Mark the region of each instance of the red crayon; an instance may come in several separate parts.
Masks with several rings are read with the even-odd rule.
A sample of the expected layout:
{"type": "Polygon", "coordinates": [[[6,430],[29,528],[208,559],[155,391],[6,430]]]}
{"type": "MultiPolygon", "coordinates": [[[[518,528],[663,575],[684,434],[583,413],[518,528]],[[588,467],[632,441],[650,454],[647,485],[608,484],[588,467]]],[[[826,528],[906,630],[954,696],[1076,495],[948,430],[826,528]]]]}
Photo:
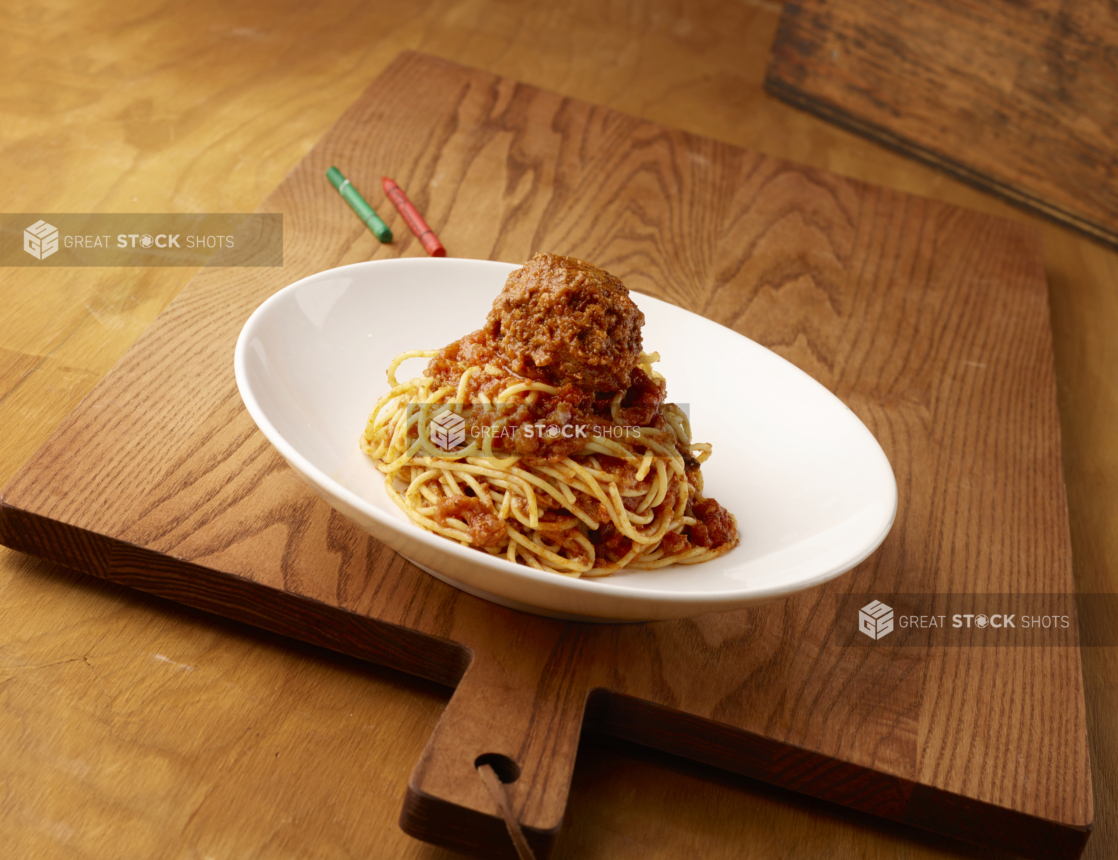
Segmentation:
{"type": "Polygon", "coordinates": [[[387,177],[382,177],[382,184],[385,193],[412,231],[418,238],[429,255],[436,257],[446,257],[446,251],[434,232],[425,221],[415,207],[395,181],[387,177]]]}

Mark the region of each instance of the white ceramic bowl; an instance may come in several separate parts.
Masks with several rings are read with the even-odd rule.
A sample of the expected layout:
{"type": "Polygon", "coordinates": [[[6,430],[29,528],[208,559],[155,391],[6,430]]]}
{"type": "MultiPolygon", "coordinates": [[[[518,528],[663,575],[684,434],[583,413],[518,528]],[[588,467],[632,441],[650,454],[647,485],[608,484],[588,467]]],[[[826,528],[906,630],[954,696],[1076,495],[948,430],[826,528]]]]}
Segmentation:
{"type": "MultiPolygon", "coordinates": [[[[289,285],[262,304],[246,323],[236,346],[235,367],[239,391],[255,423],[286,460],[330,504],[374,536],[437,578],[480,597],[527,612],[580,620],[636,621],[678,618],[745,607],[814,587],[853,568],[879,546],[891,527],[897,508],[896,482],[886,457],[871,433],[847,407],[815,381],[781,357],[729,329],[651,297],[632,294],[645,315],[644,347],[660,353],[670,401],[688,405],[695,440],[713,442],[714,454],[703,467],[705,491],[736,515],[741,531],[741,545],[723,557],[704,564],[619,573],[602,579],[576,579],[540,572],[457,544],[414,526],[384,493],[383,477],[357,446],[371,407],[387,389],[385,371],[392,357],[405,350],[438,348],[480,327],[513,264],[476,260],[411,258],[361,263],[322,272],[289,285]]],[[[403,364],[398,377],[421,374],[423,359],[403,364]]]]}

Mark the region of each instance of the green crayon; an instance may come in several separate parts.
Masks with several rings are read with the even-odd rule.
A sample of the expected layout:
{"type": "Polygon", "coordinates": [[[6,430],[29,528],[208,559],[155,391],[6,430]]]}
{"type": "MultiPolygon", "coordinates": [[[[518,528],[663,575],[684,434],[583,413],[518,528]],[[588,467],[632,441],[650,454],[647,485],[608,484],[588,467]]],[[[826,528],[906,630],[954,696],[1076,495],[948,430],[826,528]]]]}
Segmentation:
{"type": "Polygon", "coordinates": [[[374,210],[337,168],[332,166],[326,171],[326,176],[357,215],[382,243],[390,243],[393,237],[390,229],[374,210]]]}

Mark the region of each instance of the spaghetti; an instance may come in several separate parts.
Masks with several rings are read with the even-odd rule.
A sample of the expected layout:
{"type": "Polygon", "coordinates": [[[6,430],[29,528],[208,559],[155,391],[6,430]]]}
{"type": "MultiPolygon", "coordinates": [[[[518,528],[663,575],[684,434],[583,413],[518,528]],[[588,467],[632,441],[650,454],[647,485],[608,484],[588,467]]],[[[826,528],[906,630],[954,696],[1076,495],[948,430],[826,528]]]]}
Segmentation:
{"type": "MultiPolygon", "coordinates": [[[[625,568],[645,570],[708,561],[729,551],[738,543],[737,521],[713,499],[704,499],[700,466],[711,454],[710,444],[692,442],[688,416],[674,404],[664,403],[665,379],[652,367],[659,356],[638,351],[630,367],[586,360],[601,353],[569,355],[571,331],[560,332],[565,358],[509,341],[517,330],[505,288],[484,328],[443,349],[400,353],[388,367],[389,391],[374,406],[360,444],[384,474],[387,493],[414,523],[436,534],[534,568],[571,576],[604,576],[625,568]],[[430,360],[424,375],[401,382],[396,378],[400,364],[415,357],[430,360]]],[[[571,267],[588,265],[552,255],[539,255],[518,274],[535,265],[549,275],[543,288],[529,290],[529,302],[571,285],[571,267]]],[[[575,284],[574,294],[586,297],[587,283],[575,284]]],[[[538,341],[539,325],[521,328],[538,341]]],[[[636,345],[643,316],[629,303],[638,316],[636,345]]],[[[601,300],[600,284],[591,293],[601,300]]],[[[580,343],[588,341],[584,324],[580,343]]]]}

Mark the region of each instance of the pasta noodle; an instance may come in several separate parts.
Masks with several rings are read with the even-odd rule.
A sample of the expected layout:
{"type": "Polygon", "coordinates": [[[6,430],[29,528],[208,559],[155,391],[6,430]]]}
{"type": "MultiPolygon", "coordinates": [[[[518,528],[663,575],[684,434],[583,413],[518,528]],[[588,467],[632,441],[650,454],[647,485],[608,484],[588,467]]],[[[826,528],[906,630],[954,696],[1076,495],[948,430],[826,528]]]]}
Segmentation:
{"type": "Polygon", "coordinates": [[[709,561],[731,550],[738,542],[736,519],[712,499],[704,499],[700,465],[711,456],[711,445],[692,441],[688,417],[677,405],[662,402],[666,383],[653,366],[660,356],[641,352],[626,373],[628,387],[593,391],[563,378],[514,367],[494,336],[482,330],[443,349],[400,353],[388,367],[389,391],[375,404],[359,444],[385,476],[387,494],[415,524],[438,535],[536,569],[576,577],[603,577],[625,568],[643,570],[709,561]],[[414,357],[431,360],[425,374],[400,382],[397,376],[401,364],[414,357]]]}

